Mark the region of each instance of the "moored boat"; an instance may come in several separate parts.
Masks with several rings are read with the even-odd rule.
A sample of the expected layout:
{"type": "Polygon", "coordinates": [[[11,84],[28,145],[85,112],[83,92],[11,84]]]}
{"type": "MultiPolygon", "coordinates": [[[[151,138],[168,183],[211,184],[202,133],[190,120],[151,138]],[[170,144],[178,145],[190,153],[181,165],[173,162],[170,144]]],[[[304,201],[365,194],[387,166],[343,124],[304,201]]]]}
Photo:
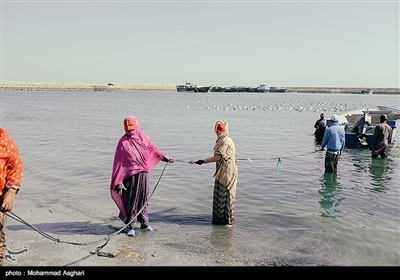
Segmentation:
{"type": "Polygon", "coordinates": [[[368,94],[372,95],[373,94],[373,90],[371,89],[363,89],[362,91],[361,89],[361,94],[368,94]]]}
{"type": "Polygon", "coordinates": [[[258,86],[255,90],[255,92],[260,92],[264,93],[269,91],[270,89],[269,85],[262,84],[258,86]]]}
{"type": "Polygon", "coordinates": [[[209,86],[197,86],[194,91],[197,92],[209,92],[209,91],[211,87],[211,85],[209,86]]]}
{"type": "Polygon", "coordinates": [[[286,88],[280,88],[274,87],[270,87],[269,92],[284,92],[288,89],[286,88]]]}
{"type": "MultiPolygon", "coordinates": [[[[387,115],[387,124],[392,127],[392,136],[389,144],[393,143],[396,135],[397,129],[400,125],[400,109],[383,106],[376,106],[374,107],[364,108],[358,109],[339,115],[339,125],[344,126],[345,132],[345,144],[349,147],[369,147],[372,142],[375,130],[375,126],[380,123],[380,116],[383,114],[387,115]]],[[[331,121],[327,119],[327,125],[331,126],[331,121]]]]}
{"type": "Polygon", "coordinates": [[[224,92],[225,90],[225,88],[220,86],[212,86],[210,89],[211,92],[224,92]]]}
{"type": "Polygon", "coordinates": [[[176,85],[176,88],[178,92],[193,92],[195,91],[197,87],[195,83],[191,82],[185,82],[185,84],[182,84],[176,85]]]}
{"type": "Polygon", "coordinates": [[[224,88],[224,92],[236,92],[238,91],[238,87],[236,86],[229,86],[224,88]]]}

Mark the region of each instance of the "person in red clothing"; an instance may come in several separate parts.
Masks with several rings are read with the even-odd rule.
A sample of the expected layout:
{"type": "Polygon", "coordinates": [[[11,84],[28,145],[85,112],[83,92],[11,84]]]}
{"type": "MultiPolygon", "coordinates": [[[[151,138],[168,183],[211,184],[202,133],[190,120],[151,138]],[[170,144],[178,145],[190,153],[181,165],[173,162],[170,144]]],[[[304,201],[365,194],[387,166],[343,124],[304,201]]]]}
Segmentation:
{"type": "Polygon", "coordinates": [[[380,124],[375,125],[375,130],[373,139],[370,148],[372,157],[375,158],[379,156],[381,156],[381,158],[386,158],[388,154],[388,145],[391,140],[392,134],[392,129],[387,123],[387,117],[384,113],[380,117],[380,124]]]}
{"type": "Polygon", "coordinates": [[[14,199],[20,188],[23,168],[22,167],[22,161],[16,146],[9,134],[2,128],[0,128],[0,204],[0,266],[2,265],[5,257],[6,249],[6,212],[11,212],[14,204],[14,199]]]}

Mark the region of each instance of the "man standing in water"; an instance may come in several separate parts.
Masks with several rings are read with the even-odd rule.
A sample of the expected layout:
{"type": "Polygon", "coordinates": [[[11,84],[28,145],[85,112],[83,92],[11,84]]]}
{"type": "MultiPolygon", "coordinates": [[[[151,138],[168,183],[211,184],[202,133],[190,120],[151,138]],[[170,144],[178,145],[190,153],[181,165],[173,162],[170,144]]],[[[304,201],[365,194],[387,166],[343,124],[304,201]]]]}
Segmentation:
{"type": "Polygon", "coordinates": [[[324,113],[321,113],[320,115],[320,119],[317,120],[314,125],[315,130],[314,135],[317,143],[321,143],[323,137],[326,129],[326,122],[324,113]]]}
{"type": "Polygon", "coordinates": [[[332,125],[327,128],[323,137],[321,145],[321,150],[324,150],[325,146],[327,146],[327,149],[325,157],[325,171],[330,172],[337,172],[338,159],[345,145],[345,132],[343,127],[338,124],[339,117],[336,115],[332,115],[331,119],[332,125]]]}
{"type": "Polygon", "coordinates": [[[392,133],[392,129],[387,123],[387,117],[384,113],[380,117],[380,124],[375,125],[375,130],[373,139],[370,148],[372,157],[375,158],[379,156],[381,156],[381,158],[386,158],[388,154],[388,145],[391,140],[392,133]]]}

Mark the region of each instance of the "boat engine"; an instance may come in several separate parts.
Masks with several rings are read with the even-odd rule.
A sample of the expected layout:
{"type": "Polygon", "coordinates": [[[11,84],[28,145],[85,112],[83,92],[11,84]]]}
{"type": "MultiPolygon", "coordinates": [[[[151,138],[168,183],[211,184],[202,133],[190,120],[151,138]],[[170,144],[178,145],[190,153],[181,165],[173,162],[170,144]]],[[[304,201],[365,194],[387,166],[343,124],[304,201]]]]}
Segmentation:
{"type": "Polygon", "coordinates": [[[371,115],[367,112],[363,113],[365,114],[359,116],[356,121],[351,131],[355,133],[355,140],[356,146],[367,146],[368,144],[367,140],[366,131],[371,124],[371,115]]]}

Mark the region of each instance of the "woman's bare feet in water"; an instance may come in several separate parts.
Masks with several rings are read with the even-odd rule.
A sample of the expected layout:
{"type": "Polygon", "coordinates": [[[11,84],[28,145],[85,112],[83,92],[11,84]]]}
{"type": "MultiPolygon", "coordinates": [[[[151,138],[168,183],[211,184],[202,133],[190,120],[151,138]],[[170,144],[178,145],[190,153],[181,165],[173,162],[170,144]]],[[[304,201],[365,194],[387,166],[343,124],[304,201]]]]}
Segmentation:
{"type": "Polygon", "coordinates": [[[235,225],[233,224],[226,224],[224,227],[229,229],[233,227],[235,225]]]}

